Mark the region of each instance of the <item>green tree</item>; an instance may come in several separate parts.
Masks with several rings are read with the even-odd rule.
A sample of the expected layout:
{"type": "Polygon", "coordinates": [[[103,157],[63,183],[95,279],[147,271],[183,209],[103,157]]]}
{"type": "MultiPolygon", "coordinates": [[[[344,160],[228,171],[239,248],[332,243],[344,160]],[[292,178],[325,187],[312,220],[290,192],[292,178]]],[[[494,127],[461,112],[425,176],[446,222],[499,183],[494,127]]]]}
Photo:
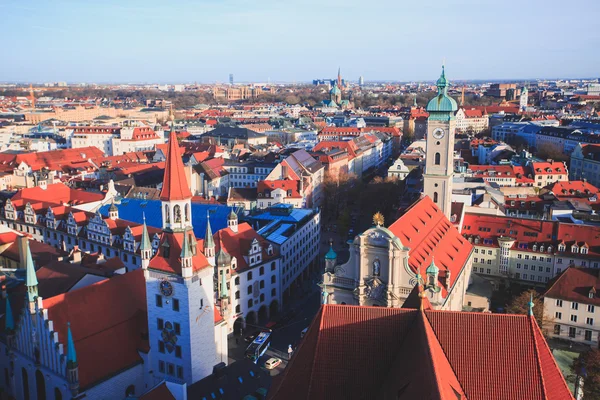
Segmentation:
{"type": "Polygon", "coordinates": [[[534,308],[533,306],[533,313],[540,328],[544,327],[544,322],[548,323],[549,321],[546,317],[544,311],[543,297],[534,289],[530,289],[523,292],[512,300],[506,307],[506,313],[513,314],[528,315],[529,311],[529,303],[533,297],[534,308]]]}

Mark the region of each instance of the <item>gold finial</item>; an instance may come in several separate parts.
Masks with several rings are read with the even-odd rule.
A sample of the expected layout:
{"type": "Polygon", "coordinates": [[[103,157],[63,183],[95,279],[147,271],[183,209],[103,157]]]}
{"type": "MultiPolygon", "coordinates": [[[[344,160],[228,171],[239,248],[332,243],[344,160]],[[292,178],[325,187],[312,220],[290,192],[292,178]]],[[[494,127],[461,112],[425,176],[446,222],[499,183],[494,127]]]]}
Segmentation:
{"type": "Polygon", "coordinates": [[[377,212],[373,217],[373,223],[377,226],[383,226],[384,224],[384,216],[379,212],[377,212]]]}

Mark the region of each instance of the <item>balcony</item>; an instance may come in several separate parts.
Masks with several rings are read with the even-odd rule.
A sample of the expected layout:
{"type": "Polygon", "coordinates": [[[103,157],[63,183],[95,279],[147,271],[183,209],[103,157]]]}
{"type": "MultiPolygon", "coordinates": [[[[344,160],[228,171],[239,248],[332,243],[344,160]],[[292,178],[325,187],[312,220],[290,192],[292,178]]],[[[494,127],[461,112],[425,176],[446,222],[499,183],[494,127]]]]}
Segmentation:
{"type": "Polygon", "coordinates": [[[358,285],[357,281],[353,279],[344,277],[339,277],[334,275],[330,275],[326,274],[324,277],[323,285],[328,286],[333,286],[346,289],[355,289],[358,285]]]}

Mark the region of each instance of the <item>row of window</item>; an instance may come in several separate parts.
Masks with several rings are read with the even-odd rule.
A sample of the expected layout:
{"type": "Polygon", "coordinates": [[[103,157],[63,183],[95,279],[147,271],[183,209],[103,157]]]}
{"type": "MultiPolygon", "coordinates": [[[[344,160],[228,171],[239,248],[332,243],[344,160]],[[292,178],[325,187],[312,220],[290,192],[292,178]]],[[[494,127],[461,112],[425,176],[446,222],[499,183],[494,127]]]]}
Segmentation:
{"type": "MultiPolygon", "coordinates": [[[[570,321],[576,323],[577,323],[578,319],[578,316],[574,314],[571,314],[570,317],[570,321]]],[[[586,319],[586,324],[589,325],[594,325],[594,318],[588,317],[586,319]]],[[[562,320],[562,312],[556,312],[555,315],[555,319],[560,320],[562,320]]]]}
{"type": "MultiPolygon", "coordinates": [[[[579,305],[580,304],[576,302],[572,302],[571,305],[571,309],[576,310],[578,310],[579,305]]],[[[587,307],[587,311],[591,313],[594,313],[595,309],[595,306],[593,305],[588,305],[587,307]]],[[[562,307],[563,305],[563,300],[559,299],[557,299],[556,302],[556,306],[558,307],[562,307]]],[[[590,298],[593,298],[593,293],[590,293],[590,298]]]]}
{"type": "MultiPolygon", "coordinates": [[[[172,300],[171,298],[172,307],[173,311],[179,312],[179,300],[174,298],[172,300]]],[[[162,295],[158,294],[156,296],[156,307],[162,308],[163,306],[163,299],[162,295]]],[[[201,308],[203,303],[203,299],[201,299],[201,308]]]]}
{"type": "MultiPolygon", "coordinates": [[[[544,267],[542,266],[538,266],[538,271],[540,272],[544,272],[544,267]]],[[[524,270],[528,270],[529,269],[529,265],[527,264],[523,264],[523,268],[524,270]]],[[[550,267],[546,267],[545,269],[546,273],[550,273],[551,272],[551,268],[550,267]]],[[[521,269],[521,263],[517,263],[516,266],[517,269],[521,269]]],[[[532,271],[535,271],[536,268],[535,265],[532,265],[531,268],[532,271]]]]}
{"type": "Polygon", "coordinates": [[[183,367],[174,365],[174,364],[160,360],[159,361],[159,372],[161,373],[165,373],[170,376],[175,376],[179,379],[183,379],[183,367]]]}
{"type": "MultiPolygon", "coordinates": [[[[571,338],[576,338],[577,334],[577,328],[573,327],[569,327],[569,331],[568,336],[571,338]]],[[[584,335],[584,340],[587,341],[592,341],[592,331],[590,330],[585,330],[584,335]]],[[[555,324],[554,327],[554,334],[556,335],[560,335],[561,333],[561,325],[559,324],[555,324]]]]}

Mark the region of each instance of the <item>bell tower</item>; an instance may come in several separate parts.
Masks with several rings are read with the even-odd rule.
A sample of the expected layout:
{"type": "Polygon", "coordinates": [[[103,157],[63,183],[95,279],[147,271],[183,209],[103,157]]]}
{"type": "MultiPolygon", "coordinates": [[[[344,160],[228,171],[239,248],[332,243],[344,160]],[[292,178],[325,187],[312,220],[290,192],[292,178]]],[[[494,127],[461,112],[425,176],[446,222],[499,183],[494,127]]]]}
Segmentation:
{"type": "Polygon", "coordinates": [[[442,73],[436,84],[438,89],[438,94],[427,104],[428,118],[428,128],[426,150],[426,161],[424,175],[424,193],[430,197],[449,219],[450,219],[452,191],[452,178],[454,166],[453,160],[454,150],[455,118],[455,113],[458,109],[456,101],[448,95],[448,83],[446,79],[444,67],[442,67],[442,73]]]}

